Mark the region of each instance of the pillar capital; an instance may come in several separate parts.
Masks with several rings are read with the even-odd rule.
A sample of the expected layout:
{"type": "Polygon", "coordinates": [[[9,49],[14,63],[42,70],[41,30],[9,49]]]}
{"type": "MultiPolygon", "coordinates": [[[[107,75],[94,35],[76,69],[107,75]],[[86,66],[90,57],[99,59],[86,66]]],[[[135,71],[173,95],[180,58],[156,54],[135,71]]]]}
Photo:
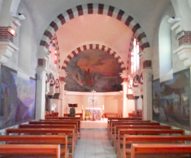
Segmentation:
{"type": "Polygon", "coordinates": [[[39,71],[47,71],[45,72],[49,71],[47,69],[48,65],[47,67],[48,63],[46,62],[49,60],[45,57],[46,58],[38,58],[38,65],[36,70],[39,71]]]}
{"type": "Polygon", "coordinates": [[[5,40],[7,41],[0,41],[0,64],[4,64],[8,62],[8,61],[12,56],[12,55],[14,52],[19,50],[11,41],[5,40]]]}
{"type": "Polygon", "coordinates": [[[151,69],[152,67],[152,61],[150,60],[144,60],[143,63],[143,69],[151,69]]]}
{"type": "MultiPolygon", "coordinates": [[[[177,55],[182,62],[183,62],[185,66],[189,68],[190,66],[191,68],[191,43],[190,44],[184,44],[178,47],[173,53],[176,54],[177,54],[177,55]]],[[[190,33],[190,37],[191,38],[191,35],[190,33]]],[[[190,43],[191,41],[191,39],[190,39],[190,43]]]]}
{"type": "Polygon", "coordinates": [[[128,74],[127,70],[123,70],[120,74],[120,77],[124,79],[127,79],[128,78],[128,74]]]}

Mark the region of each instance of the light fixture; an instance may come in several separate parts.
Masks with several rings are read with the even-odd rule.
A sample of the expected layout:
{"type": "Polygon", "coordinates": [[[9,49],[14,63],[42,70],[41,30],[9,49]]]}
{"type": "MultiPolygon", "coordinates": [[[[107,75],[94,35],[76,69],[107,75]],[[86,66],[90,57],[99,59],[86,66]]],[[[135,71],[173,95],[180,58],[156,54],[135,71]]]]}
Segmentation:
{"type": "Polygon", "coordinates": [[[10,27],[8,27],[8,31],[12,36],[16,36],[16,30],[14,28],[10,27]]]}
{"type": "Polygon", "coordinates": [[[172,24],[181,20],[181,18],[177,17],[171,17],[167,20],[169,21],[167,22],[172,24]]]}

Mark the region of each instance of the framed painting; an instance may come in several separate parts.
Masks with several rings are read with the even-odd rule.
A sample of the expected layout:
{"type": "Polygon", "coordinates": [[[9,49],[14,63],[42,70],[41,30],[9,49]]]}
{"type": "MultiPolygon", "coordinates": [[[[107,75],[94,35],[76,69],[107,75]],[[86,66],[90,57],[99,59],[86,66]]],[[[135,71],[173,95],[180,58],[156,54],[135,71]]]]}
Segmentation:
{"type": "Polygon", "coordinates": [[[153,105],[152,109],[153,111],[153,120],[159,121],[162,122],[181,127],[182,128],[187,127],[185,128],[190,128],[190,98],[189,100],[190,92],[190,75],[189,70],[185,70],[174,74],[173,79],[165,82],[161,82],[161,83],[157,80],[153,81],[153,93],[152,91],[153,105]]]}
{"type": "Polygon", "coordinates": [[[18,77],[17,72],[7,67],[3,66],[1,68],[1,84],[0,113],[0,128],[4,128],[10,126],[22,123],[30,120],[35,118],[35,114],[36,94],[36,80],[31,78],[27,79],[25,79],[18,77]]]}
{"type": "Polygon", "coordinates": [[[121,68],[118,62],[113,56],[108,53],[101,50],[88,50],[81,52],[71,59],[66,68],[67,76],[65,79],[66,84],[65,86],[66,90],[70,91],[74,91],[89,92],[93,90],[97,92],[106,92],[119,91],[123,90],[121,84],[123,80],[120,76],[120,72],[122,72],[121,68]]]}

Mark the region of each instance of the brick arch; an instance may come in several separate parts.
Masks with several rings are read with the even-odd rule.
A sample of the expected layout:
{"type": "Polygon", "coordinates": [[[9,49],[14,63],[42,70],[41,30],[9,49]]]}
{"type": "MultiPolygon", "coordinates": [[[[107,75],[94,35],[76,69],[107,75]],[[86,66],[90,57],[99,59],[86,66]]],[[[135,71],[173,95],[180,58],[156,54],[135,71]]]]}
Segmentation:
{"type": "Polygon", "coordinates": [[[144,31],[142,29],[140,25],[136,22],[132,16],[128,15],[122,10],[120,10],[112,6],[110,6],[102,4],[98,4],[88,3],[90,4],[79,5],[71,9],[68,9],[66,12],[59,15],[58,15],[56,19],[50,23],[48,27],[45,31],[41,40],[40,45],[47,49],[48,49],[51,39],[54,35],[57,30],[64,24],[70,20],[79,16],[90,14],[96,14],[107,15],[111,17],[115,18],[120,21],[124,23],[127,27],[129,27],[137,38],[139,40],[141,49],[143,50],[148,47],[150,47],[150,45],[146,37],[146,35],[144,31]]]}
{"type": "Polygon", "coordinates": [[[120,66],[122,71],[126,70],[124,63],[121,57],[114,51],[110,48],[103,45],[95,44],[87,44],[89,45],[84,45],[80,47],[77,48],[69,54],[63,62],[63,64],[61,68],[62,69],[65,71],[67,66],[71,59],[77,55],[79,53],[83,51],[92,49],[103,50],[103,51],[108,53],[114,57],[118,62],[120,66]]]}

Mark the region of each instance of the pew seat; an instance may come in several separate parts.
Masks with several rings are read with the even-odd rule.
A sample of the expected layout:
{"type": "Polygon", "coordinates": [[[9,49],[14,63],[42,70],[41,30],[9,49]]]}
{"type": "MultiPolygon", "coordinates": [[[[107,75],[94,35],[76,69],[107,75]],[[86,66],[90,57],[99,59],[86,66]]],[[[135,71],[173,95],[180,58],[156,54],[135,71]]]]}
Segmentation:
{"type": "Polygon", "coordinates": [[[117,141],[118,137],[118,130],[121,129],[171,129],[171,126],[167,126],[155,125],[126,125],[128,126],[122,125],[117,125],[115,126],[114,127],[114,134],[111,135],[111,144],[116,146],[117,141]]]}
{"type": "Polygon", "coordinates": [[[191,136],[189,135],[176,135],[178,136],[172,135],[139,135],[124,135],[123,137],[122,148],[118,149],[120,151],[116,152],[118,153],[118,157],[123,158],[127,158],[128,155],[130,155],[131,145],[134,144],[153,144],[163,143],[168,144],[177,143],[177,144],[190,142],[191,140],[191,136]]]}
{"type": "Polygon", "coordinates": [[[147,155],[144,157],[151,158],[151,157],[158,158],[167,158],[167,155],[169,158],[179,158],[183,157],[186,158],[186,157],[190,158],[191,156],[191,144],[163,144],[159,143],[161,144],[132,144],[131,151],[131,158],[136,158],[137,155],[147,155]],[[173,154],[173,157],[172,156],[173,154]]]}
{"type": "Polygon", "coordinates": [[[4,136],[0,136],[0,142],[7,144],[56,144],[60,145],[60,154],[66,158],[68,157],[69,151],[67,146],[68,144],[68,140],[67,135],[34,135],[10,135],[12,136],[2,135],[4,136]]]}
{"type": "Polygon", "coordinates": [[[46,145],[32,144],[28,144],[22,145],[24,144],[2,144],[4,145],[0,145],[0,155],[4,157],[11,156],[17,157],[17,156],[21,158],[28,156],[38,156],[38,158],[43,157],[52,157],[60,158],[60,145],[46,145]]]}
{"type": "Polygon", "coordinates": [[[75,143],[76,145],[75,139],[76,141],[75,137],[75,133],[74,129],[67,129],[51,128],[35,128],[37,129],[29,128],[23,128],[18,129],[6,129],[6,135],[11,135],[15,134],[19,135],[23,134],[21,135],[56,135],[54,134],[59,135],[61,134],[62,136],[63,134],[68,136],[68,144],[69,152],[69,156],[74,157],[75,143]]]}

